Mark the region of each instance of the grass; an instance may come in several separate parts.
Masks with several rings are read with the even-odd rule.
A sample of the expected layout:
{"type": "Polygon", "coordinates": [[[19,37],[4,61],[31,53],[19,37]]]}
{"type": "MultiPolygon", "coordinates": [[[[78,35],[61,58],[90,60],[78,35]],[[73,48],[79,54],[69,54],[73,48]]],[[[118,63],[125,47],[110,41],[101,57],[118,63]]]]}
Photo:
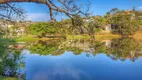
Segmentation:
{"type": "Polygon", "coordinates": [[[105,34],[101,34],[95,35],[96,40],[104,40],[109,39],[107,40],[118,38],[122,37],[120,35],[110,34],[112,33],[107,33],[105,34]]]}
{"type": "Polygon", "coordinates": [[[39,38],[35,38],[31,35],[26,35],[28,36],[23,36],[18,38],[14,38],[15,41],[18,42],[30,42],[40,40],[39,38]]]}
{"type": "MultiPolygon", "coordinates": [[[[20,37],[12,39],[15,41],[18,42],[31,42],[39,40],[44,40],[42,41],[52,39],[54,38],[38,38],[34,37],[31,35],[27,35],[20,37]]],[[[109,39],[120,38],[120,35],[116,35],[109,33],[106,33],[102,34],[96,34],[95,36],[96,40],[100,40],[109,39]]],[[[67,35],[67,40],[73,39],[72,40],[84,39],[88,40],[86,39],[90,39],[90,36],[85,34],[83,35],[67,35]]],[[[56,39],[55,37],[54,39],[56,39]]]]}
{"type": "Polygon", "coordinates": [[[47,37],[39,38],[35,37],[32,35],[27,35],[20,37],[12,39],[15,41],[18,42],[31,42],[40,40],[44,41],[52,39],[59,39],[57,38],[45,38],[47,37]]]}
{"type": "Polygon", "coordinates": [[[70,39],[74,40],[83,39],[90,39],[90,36],[86,35],[67,35],[67,39],[70,40],[70,39]]]}
{"type": "Polygon", "coordinates": [[[22,80],[20,79],[10,77],[6,77],[0,76],[0,80],[22,80]]]}
{"type": "Polygon", "coordinates": [[[138,30],[140,31],[134,32],[136,33],[132,36],[135,40],[140,41],[142,42],[142,30],[138,30]]]}
{"type": "MultiPolygon", "coordinates": [[[[102,40],[109,39],[120,38],[122,36],[118,35],[116,35],[109,33],[105,33],[107,34],[99,34],[95,35],[96,40],[102,40]]],[[[67,38],[68,39],[78,40],[79,39],[90,39],[90,36],[88,35],[68,35],[67,38]]]]}

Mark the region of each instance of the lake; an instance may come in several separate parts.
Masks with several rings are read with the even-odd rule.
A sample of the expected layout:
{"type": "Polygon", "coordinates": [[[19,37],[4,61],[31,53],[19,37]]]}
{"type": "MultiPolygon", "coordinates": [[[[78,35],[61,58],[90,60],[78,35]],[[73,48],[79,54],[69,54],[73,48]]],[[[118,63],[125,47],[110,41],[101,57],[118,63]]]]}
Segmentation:
{"type": "Polygon", "coordinates": [[[92,42],[88,40],[61,40],[39,41],[34,42],[18,43],[11,43],[7,44],[5,43],[1,43],[0,50],[0,56],[1,54],[0,61],[1,66],[0,68],[0,72],[2,76],[13,77],[15,77],[27,80],[142,80],[142,48],[141,44],[134,40],[130,38],[123,38],[121,39],[108,40],[98,41],[92,42]]]}

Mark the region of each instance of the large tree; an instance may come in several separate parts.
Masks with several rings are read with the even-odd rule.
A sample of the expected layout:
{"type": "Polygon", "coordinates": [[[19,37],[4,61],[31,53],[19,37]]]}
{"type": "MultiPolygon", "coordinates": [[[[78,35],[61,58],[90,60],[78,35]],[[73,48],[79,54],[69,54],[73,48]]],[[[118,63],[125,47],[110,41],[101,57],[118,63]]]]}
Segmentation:
{"type": "Polygon", "coordinates": [[[111,49],[111,53],[113,56],[114,57],[117,59],[124,59],[124,60],[128,58],[129,58],[134,61],[136,57],[137,58],[139,54],[140,49],[141,51],[142,45],[137,43],[134,39],[125,37],[125,38],[118,39],[114,39],[112,45],[113,47],[111,49]]]}
{"type": "Polygon", "coordinates": [[[55,34],[58,30],[57,29],[58,23],[54,22],[50,23],[40,22],[39,23],[33,24],[29,26],[29,31],[31,34],[38,35],[40,37],[44,37],[48,34],[55,34]]]}
{"type": "MultiPolygon", "coordinates": [[[[69,17],[72,18],[72,15],[75,14],[81,14],[79,13],[86,15],[88,15],[89,7],[90,5],[88,4],[90,4],[88,0],[84,0],[82,3],[80,0],[0,0],[0,4],[2,5],[6,5],[3,7],[7,6],[12,10],[17,13],[17,11],[16,7],[11,6],[10,3],[21,2],[32,2],[39,3],[47,5],[47,6],[49,10],[51,20],[55,20],[54,17],[54,13],[63,13],[69,17]]],[[[5,16],[4,14],[3,16],[5,16]]]]}
{"type": "Polygon", "coordinates": [[[25,11],[21,8],[12,3],[2,4],[1,5],[1,0],[0,1],[0,19],[4,19],[9,20],[18,19],[16,18],[21,19],[25,18],[24,17],[24,15],[25,11]]]}
{"type": "Polygon", "coordinates": [[[112,11],[114,12],[110,14],[108,18],[108,22],[111,24],[115,25],[115,29],[117,29],[113,32],[118,33],[125,36],[130,35],[131,35],[139,29],[140,25],[138,20],[136,19],[135,12],[132,11],[134,10],[128,10],[126,11],[122,10],[118,10],[116,7],[116,9],[109,11],[112,12],[112,11]]]}

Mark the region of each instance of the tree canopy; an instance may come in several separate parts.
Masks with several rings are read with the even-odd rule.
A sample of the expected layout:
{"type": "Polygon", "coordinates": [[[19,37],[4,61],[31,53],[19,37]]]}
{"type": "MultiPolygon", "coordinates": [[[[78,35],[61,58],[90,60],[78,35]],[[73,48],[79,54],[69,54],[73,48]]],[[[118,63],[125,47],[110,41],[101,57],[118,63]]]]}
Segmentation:
{"type": "Polygon", "coordinates": [[[47,22],[49,23],[43,22],[38,22],[40,23],[33,24],[29,26],[29,32],[34,35],[43,36],[43,37],[47,34],[55,34],[57,31],[58,23],[54,22],[51,23],[47,22]]]}
{"type": "Polygon", "coordinates": [[[138,30],[140,26],[139,22],[136,17],[138,17],[134,14],[136,14],[134,11],[130,10],[125,10],[127,11],[116,9],[118,8],[116,8],[112,9],[107,15],[110,16],[106,18],[108,18],[108,22],[111,24],[115,26],[116,30],[113,32],[118,33],[122,35],[131,35],[138,30]]]}
{"type": "MultiPolygon", "coordinates": [[[[10,5],[13,5],[9,3],[20,2],[30,2],[39,3],[47,5],[47,6],[49,10],[50,18],[51,20],[55,20],[54,15],[54,13],[63,13],[67,16],[71,18],[73,18],[71,17],[75,14],[81,14],[86,15],[90,14],[88,13],[90,5],[90,2],[87,0],[82,2],[78,0],[0,0],[0,4],[1,4],[0,8],[2,8],[2,10],[5,6],[7,7],[7,5],[9,9],[8,12],[10,9],[10,13],[13,12],[18,14],[19,16],[21,13],[22,12],[18,9],[16,9],[18,8],[10,5]],[[83,7],[84,9],[84,10],[82,9],[83,7]]],[[[9,17],[11,16],[0,14],[4,16],[2,17],[9,17]]],[[[5,11],[8,11],[6,10],[7,8],[6,8],[5,11]]]]}

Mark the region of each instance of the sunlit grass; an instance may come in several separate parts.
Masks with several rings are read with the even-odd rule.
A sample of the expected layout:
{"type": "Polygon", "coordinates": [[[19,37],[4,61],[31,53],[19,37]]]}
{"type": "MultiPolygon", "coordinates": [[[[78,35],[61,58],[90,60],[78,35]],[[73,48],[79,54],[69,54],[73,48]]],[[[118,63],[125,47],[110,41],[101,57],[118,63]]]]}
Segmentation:
{"type": "MultiPolygon", "coordinates": [[[[95,39],[98,40],[112,39],[116,38],[120,38],[121,36],[120,35],[116,35],[112,34],[108,33],[110,34],[99,34],[95,35],[95,39]]],[[[69,35],[68,34],[67,39],[79,40],[77,39],[91,39],[89,35],[69,35]]]]}
{"type": "Polygon", "coordinates": [[[39,38],[36,38],[31,35],[24,35],[26,36],[22,36],[18,38],[13,39],[17,42],[30,42],[39,40],[39,38]]]}
{"type": "Polygon", "coordinates": [[[22,80],[20,79],[10,77],[6,77],[0,76],[0,80],[22,80]]]}
{"type": "Polygon", "coordinates": [[[116,35],[112,34],[108,33],[110,34],[101,34],[95,35],[96,40],[104,40],[109,39],[107,40],[118,38],[122,37],[120,35],[116,35]]]}
{"type": "MultiPolygon", "coordinates": [[[[14,38],[14,40],[17,42],[30,42],[40,40],[48,40],[51,38],[40,38],[34,37],[31,35],[26,35],[18,38],[14,38]]],[[[109,33],[105,33],[107,34],[96,34],[95,37],[96,40],[100,40],[109,39],[120,38],[120,35],[116,35],[109,33]]],[[[88,39],[86,40],[91,39],[89,35],[85,34],[86,35],[68,35],[66,36],[67,40],[73,40],[84,39],[88,39]]],[[[54,39],[56,39],[55,37],[54,39]]],[[[52,39],[53,39],[53,38],[52,37],[52,39]]]]}
{"type": "Polygon", "coordinates": [[[67,39],[70,40],[70,39],[74,40],[83,39],[90,39],[90,36],[86,35],[67,35],[67,39]]]}
{"type": "Polygon", "coordinates": [[[142,41],[142,30],[136,32],[135,33],[132,37],[136,40],[138,41],[142,41]]]}

